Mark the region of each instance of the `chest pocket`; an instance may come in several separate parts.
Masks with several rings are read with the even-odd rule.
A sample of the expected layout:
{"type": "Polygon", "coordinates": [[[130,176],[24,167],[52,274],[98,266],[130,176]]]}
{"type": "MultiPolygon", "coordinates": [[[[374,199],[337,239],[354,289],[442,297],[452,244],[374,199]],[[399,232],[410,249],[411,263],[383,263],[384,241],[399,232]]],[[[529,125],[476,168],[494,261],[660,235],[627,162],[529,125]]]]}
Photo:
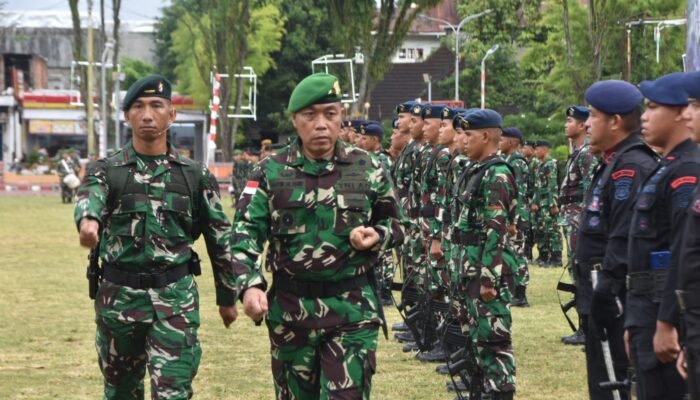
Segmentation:
{"type": "Polygon", "coordinates": [[[653,207],[657,200],[656,191],[656,185],[649,184],[645,185],[636,203],[635,208],[636,217],[633,222],[634,224],[634,236],[642,238],[655,238],[657,231],[653,216],[653,207]]]}
{"type": "Polygon", "coordinates": [[[272,199],[273,209],[271,213],[271,233],[276,236],[297,234],[306,232],[305,210],[306,209],[304,200],[292,200],[279,194],[275,194],[272,199]]]}
{"type": "Polygon", "coordinates": [[[368,197],[364,192],[339,192],[337,195],[337,208],[334,228],[334,232],[340,236],[349,236],[350,231],[354,228],[368,223],[370,219],[370,211],[371,209],[368,197]]]}
{"type": "Polygon", "coordinates": [[[109,220],[107,229],[111,235],[118,236],[143,237],[145,233],[145,217],[147,210],[147,197],[144,189],[143,193],[124,193],[119,200],[118,205],[112,212],[109,220]]]}
{"type": "Polygon", "coordinates": [[[595,235],[603,235],[606,230],[606,222],[603,216],[602,210],[604,205],[601,194],[603,193],[599,186],[593,189],[592,197],[587,201],[582,218],[582,222],[580,225],[580,230],[586,234],[595,235]]]}
{"type": "Polygon", "coordinates": [[[193,219],[192,212],[192,201],[186,187],[179,188],[179,185],[166,184],[166,189],[159,216],[162,224],[165,235],[169,238],[183,238],[191,236],[193,219]]]}

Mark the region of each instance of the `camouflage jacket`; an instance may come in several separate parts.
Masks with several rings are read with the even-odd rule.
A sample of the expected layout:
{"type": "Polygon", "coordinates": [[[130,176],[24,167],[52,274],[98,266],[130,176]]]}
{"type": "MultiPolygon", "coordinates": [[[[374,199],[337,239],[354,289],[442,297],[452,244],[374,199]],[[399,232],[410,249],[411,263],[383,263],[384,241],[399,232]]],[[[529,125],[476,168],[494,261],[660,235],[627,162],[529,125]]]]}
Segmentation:
{"type": "Polygon", "coordinates": [[[365,273],[375,266],[378,252],[399,245],[403,240],[403,230],[400,224],[400,214],[392,185],[377,159],[363,150],[337,141],[333,158],[328,161],[309,160],[301,151],[301,143],[298,139],[257,165],[239,201],[233,227],[232,245],[234,270],[238,276],[237,283],[241,291],[253,286],[265,288],[266,283],[258,266],[264,243],[269,240],[267,263],[274,274],[282,273],[300,280],[333,282],[346,280],[365,273]],[[379,243],[369,251],[358,251],[351,247],[349,240],[350,230],[361,225],[374,227],[381,237],[379,243]]]}
{"type": "Polygon", "coordinates": [[[467,157],[460,153],[454,151],[450,154],[450,158],[445,172],[444,179],[444,184],[440,183],[438,187],[438,196],[441,200],[439,205],[442,225],[442,236],[444,240],[451,241],[451,228],[453,224],[452,211],[454,197],[453,192],[455,186],[464,170],[468,165],[469,161],[467,157]]]}
{"type": "Polygon", "coordinates": [[[528,166],[529,168],[527,180],[528,184],[527,189],[527,197],[528,203],[532,201],[534,197],[535,188],[538,170],[541,163],[537,158],[533,156],[528,162],[528,166]]]}
{"type": "Polygon", "coordinates": [[[130,141],[119,151],[110,157],[91,163],[78,191],[74,214],[77,228],[83,218],[90,218],[99,222],[101,230],[100,255],[103,262],[117,266],[121,269],[133,272],[159,272],[187,262],[191,256],[191,250],[197,231],[203,235],[212,264],[217,291],[217,305],[231,305],[234,298],[235,278],[231,267],[230,238],[230,224],[223,210],[217,181],[205,166],[178,154],[172,145],[164,157],[138,157],[130,141]],[[197,185],[199,199],[191,199],[187,188],[175,182],[173,169],[176,165],[201,167],[201,177],[197,185]],[[107,168],[127,167],[129,172],[126,188],[109,187],[117,183],[107,182],[107,168]],[[121,189],[121,198],[114,199],[114,204],[109,204],[110,189],[117,193],[121,189]]]}
{"type": "Polygon", "coordinates": [[[567,224],[577,224],[577,220],[582,210],[584,197],[590,186],[592,178],[598,163],[597,159],[590,151],[590,147],[587,136],[584,143],[573,151],[568,157],[561,186],[559,200],[562,210],[562,215],[563,221],[567,224]]]}
{"type": "Polygon", "coordinates": [[[441,145],[433,147],[425,162],[421,182],[421,216],[427,228],[428,238],[434,240],[440,240],[442,235],[442,216],[441,212],[444,199],[438,194],[441,183],[443,187],[446,182],[447,168],[450,162],[450,154],[449,149],[441,145]]]}
{"type": "Polygon", "coordinates": [[[418,149],[419,144],[415,141],[411,141],[404,148],[392,167],[392,176],[395,186],[397,198],[402,209],[408,211],[409,191],[413,178],[412,174],[413,170],[411,162],[414,156],[414,154],[418,149]]]}
{"type": "MultiPolygon", "coordinates": [[[[383,168],[387,175],[391,177],[392,167],[393,169],[393,163],[391,159],[389,154],[384,150],[383,149],[373,153],[377,158],[380,162],[382,168],[383,168]]],[[[392,182],[393,184],[393,179],[392,182]]]]}
{"type": "Polygon", "coordinates": [[[239,196],[252,171],[255,164],[244,160],[234,161],[233,167],[233,171],[231,177],[231,183],[236,194],[239,196]]]}
{"type": "Polygon", "coordinates": [[[530,175],[529,166],[525,158],[519,152],[514,152],[504,159],[513,167],[515,173],[516,185],[518,193],[518,202],[516,224],[519,229],[526,229],[530,221],[530,214],[527,206],[528,178],[530,175]]]}
{"type": "Polygon", "coordinates": [[[532,203],[538,205],[540,209],[544,209],[548,210],[553,207],[557,206],[558,188],[557,175],[558,177],[557,163],[555,159],[548,157],[539,162],[536,171],[535,182],[532,203]]]}
{"type": "Polygon", "coordinates": [[[501,164],[491,164],[490,161],[499,157],[495,153],[482,161],[471,166],[465,177],[467,183],[466,188],[460,192],[458,200],[461,204],[461,210],[457,219],[454,234],[462,237],[461,241],[466,253],[463,262],[463,271],[467,278],[472,279],[479,278],[482,285],[489,287],[502,284],[502,275],[508,275],[512,273],[513,266],[504,266],[503,253],[509,245],[507,238],[507,227],[511,224],[517,205],[517,190],[515,186],[515,178],[509,166],[501,161],[501,164]],[[484,167],[487,167],[477,188],[477,178],[484,167]]]}

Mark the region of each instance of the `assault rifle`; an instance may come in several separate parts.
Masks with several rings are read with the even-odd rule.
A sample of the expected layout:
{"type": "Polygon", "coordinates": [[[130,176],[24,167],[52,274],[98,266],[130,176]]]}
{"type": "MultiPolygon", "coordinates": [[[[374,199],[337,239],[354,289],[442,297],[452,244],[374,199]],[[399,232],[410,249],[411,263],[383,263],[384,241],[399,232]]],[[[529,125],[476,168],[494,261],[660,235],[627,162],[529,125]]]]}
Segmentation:
{"type": "Polygon", "coordinates": [[[100,245],[98,241],[98,243],[90,252],[88,257],[89,263],[86,270],[86,277],[88,281],[89,285],[89,298],[95,300],[97,292],[102,275],[102,271],[99,264],[99,249],[100,245]]]}

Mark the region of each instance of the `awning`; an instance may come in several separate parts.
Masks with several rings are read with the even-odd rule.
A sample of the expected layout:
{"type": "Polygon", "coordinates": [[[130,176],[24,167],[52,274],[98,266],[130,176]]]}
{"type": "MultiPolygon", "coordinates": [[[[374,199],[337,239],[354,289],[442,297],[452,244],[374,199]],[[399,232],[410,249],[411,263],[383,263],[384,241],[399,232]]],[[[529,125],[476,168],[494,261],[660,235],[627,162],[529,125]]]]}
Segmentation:
{"type": "Polygon", "coordinates": [[[82,121],[86,121],[86,114],[84,110],[74,109],[23,109],[22,118],[26,120],[32,120],[36,119],[43,120],[59,120],[82,121]]]}

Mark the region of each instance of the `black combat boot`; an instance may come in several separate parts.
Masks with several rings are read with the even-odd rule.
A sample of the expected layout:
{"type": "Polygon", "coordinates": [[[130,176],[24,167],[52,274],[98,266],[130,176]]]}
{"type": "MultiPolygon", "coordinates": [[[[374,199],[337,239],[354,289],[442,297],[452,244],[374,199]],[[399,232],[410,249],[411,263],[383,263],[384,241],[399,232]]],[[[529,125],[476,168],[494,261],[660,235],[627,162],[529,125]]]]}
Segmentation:
{"type": "Polygon", "coordinates": [[[389,306],[393,305],[392,297],[391,294],[391,290],[383,287],[380,292],[380,297],[379,301],[380,301],[382,306],[389,306]]]}
{"type": "Polygon", "coordinates": [[[547,263],[550,267],[561,267],[562,265],[562,253],[559,251],[552,253],[547,263]]]}
{"type": "Polygon", "coordinates": [[[579,328],[575,333],[569,336],[566,336],[562,338],[562,342],[565,344],[570,345],[584,345],[585,343],[585,333],[579,328]]]}
{"type": "Polygon", "coordinates": [[[407,325],[402,321],[403,322],[394,323],[392,326],[392,330],[394,331],[401,332],[408,331],[409,329],[407,325]]]}
{"type": "Polygon", "coordinates": [[[522,286],[518,285],[520,286],[516,286],[514,295],[512,300],[511,305],[517,307],[530,307],[526,295],[526,286],[522,286]]]}
{"type": "Polygon", "coordinates": [[[533,262],[537,265],[541,267],[546,267],[550,257],[549,253],[546,251],[543,251],[539,252],[539,257],[533,262]]]}

